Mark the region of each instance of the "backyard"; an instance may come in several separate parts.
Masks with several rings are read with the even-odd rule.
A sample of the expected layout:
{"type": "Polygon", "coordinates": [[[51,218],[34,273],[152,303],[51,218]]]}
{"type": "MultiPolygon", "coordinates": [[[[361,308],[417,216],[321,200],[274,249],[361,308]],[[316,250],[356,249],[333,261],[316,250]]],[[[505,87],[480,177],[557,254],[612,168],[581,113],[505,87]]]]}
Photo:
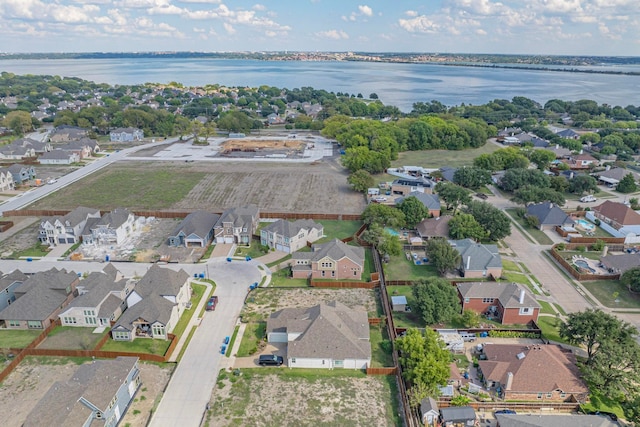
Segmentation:
{"type": "Polygon", "coordinates": [[[429,265],[417,265],[412,261],[408,261],[404,253],[398,256],[391,256],[389,262],[383,264],[385,279],[389,281],[401,280],[410,281],[416,281],[425,278],[434,277],[438,277],[438,273],[434,267],[429,265]]]}
{"type": "Polygon", "coordinates": [[[397,167],[409,165],[418,165],[428,168],[439,168],[443,166],[456,167],[467,166],[471,166],[475,158],[482,154],[495,152],[502,147],[490,142],[488,142],[481,147],[475,149],[455,150],[433,150],[411,151],[399,152],[397,160],[393,161],[391,167],[397,167]]]}
{"type": "Polygon", "coordinates": [[[240,426],[251,425],[342,426],[346,425],[387,426],[402,426],[397,398],[397,387],[394,376],[367,376],[360,371],[344,370],[327,370],[259,368],[239,370],[240,376],[222,371],[218,378],[217,388],[213,392],[210,404],[211,410],[206,414],[205,426],[240,426]]]}
{"type": "Polygon", "coordinates": [[[640,294],[630,292],[628,288],[622,284],[619,280],[597,280],[593,281],[584,281],[580,283],[601,302],[600,303],[609,308],[640,308],[640,294]]]}
{"type": "Polygon", "coordinates": [[[11,330],[5,329],[0,331],[0,348],[5,349],[13,349],[24,348],[29,344],[43,332],[40,330],[11,330]]]}
{"type": "Polygon", "coordinates": [[[110,333],[107,327],[103,332],[97,333],[93,333],[95,328],[89,327],[58,326],[51,331],[47,337],[37,348],[50,349],[79,350],[93,350],[104,335],[110,333]]]}

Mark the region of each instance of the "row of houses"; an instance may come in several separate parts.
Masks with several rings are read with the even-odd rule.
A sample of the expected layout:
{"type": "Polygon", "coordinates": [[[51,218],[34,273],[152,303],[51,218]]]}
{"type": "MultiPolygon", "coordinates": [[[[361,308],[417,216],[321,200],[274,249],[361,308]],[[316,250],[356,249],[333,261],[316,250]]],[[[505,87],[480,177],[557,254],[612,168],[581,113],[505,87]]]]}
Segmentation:
{"type": "Polygon", "coordinates": [[[7,167],[0,168],[0,191],[7,191],[14,190],[16,186],[30,181],[36,179],[36,171],[35,166],[18,164],[14,164],[7,167]]]}

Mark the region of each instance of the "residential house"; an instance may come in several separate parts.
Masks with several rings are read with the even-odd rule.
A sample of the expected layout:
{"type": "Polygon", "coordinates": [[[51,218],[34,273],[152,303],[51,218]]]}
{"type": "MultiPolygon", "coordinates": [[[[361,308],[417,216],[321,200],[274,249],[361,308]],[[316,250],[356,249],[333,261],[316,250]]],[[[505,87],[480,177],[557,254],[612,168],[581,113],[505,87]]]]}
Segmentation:
{"type": "Polygon", "coordinates": [[[4,146],[0,146],[0,159],[11,160],[22,160],[27,158],[31,158],[35,157],[35,151],[33,148],[20,146],[20,145],[9,144],[4,146]]]}
{"type": "Polygon", "coordinates": [[[556,135],[562,138],[567,139],[571,139],[576,140],[580,138],[580,134],[575,131],[574,130],[569,128],[570,129],[566,129],[555,132],[556,135]]]}
{"type": "Polygon", "coordinates": [[[420,414],[422,422],[425,426],[434,426],[437,424],[439,413],[437,402],[431,397],[427,397],[422,400],[420,406],[420,414]]]}
{"type": "Polygon", "coordinates": [[[212,241],[215,225],[220,217],[220,215],[204,211],[194,211],[181,221],[168,239],[168,245],[176,247],[182,246],[185,247],[197,247],[204,248],[212,241]]]}
{"type": "Polygon", "coordinates": [[[431,194],[433,194],[436,183],[430,179],[425,177],[418,177],[414,178],[399,178],[393,181],[391,187],[392,194],[399,195],[407,195],[413,192],[417,192],[431,194]]]}
{"type": "Polygon", "coordinates": [[[0,326],[9,329],[45,329],[56,320],[60,311],[72,301],[76,293],[76,286],[79,281],[77,274],[71,271],[62,270],[52,269],[34,274],[14,289],[15,300],[0,312],[0,326]]]}
{"type": "Polygon", "coordinates": [[[322,238],[324,231],[323,226],[312,220],[301,219],[293,222],[281,219],[267,225],[260,230],[261,244],[270,248],[288,253],[293,253],[322,238]]]}
{"type": "Polygon", "coordinates": [[[496,413],[495,416],[497,423],[496,427],[589,427],[617,427],[621,425],[602,415],[578,415],[570,416],[564,415],[544,414],[544,416],[533,416],[529,414],[524,415],[512,414],[500,414],[496,413]]]}
{"type": "Polygon", "coordinates": [[[450,182],[454,182],[454,177],[455,173],[457,170],[457,168],[449,167],[445,166],[440,168],[440,172],[444,180],[450,182]]]}
{"type": "Polygon", "coordinates": [[[144,138],[144,134],[143,130],[138,129],[130,127],[128,128],[119,128],[115,129],[110,132],[110,142],[123,142],[140,141],[144,138]]]}
{"type": "Polygon", "coordinates": [[[556,226],[562,227],[575,225],[575,221],[565,212],[553,203],[549,202],[542,202],[544,203],[532,204],[526,207],[526,216],[536,218],[538,222],[538,228],[541,230],[554,230],[556,226]]]}
{"type": "Polygon", "coordinates": [[[498,138],[503,138],[509,136],[513,137],[514,136],[521,133],[522,129],[518,127],[506,127],[502,130],[498,131],[498,135],[497,133],[498,138]]]}
{"type": "Polygon", "coordinates": [[[424,240],[435,238],[449,238],[449,221],[454,217],[450,215],[445,215],[445,216],[433,218],[428,218],[421,221],[416,227],[417,234],[424,240]]]}
{"type": "Polygon", "coordinates": [[[441,207],[439,197],[437,194],[430,194],[416,191],[412,192],[405,196],[396,198],[393,202],[397,205],[401,204],[407,197],[414,197],[420,201],[428,210],[430,217],[439,217],[441,212],[441,207]]]}
{"type": "Polygon", "coordinates": [[[494,277],[502,277],[502,261],[496,245],[488,245],[477,243],[470,239],[452,241],[452,245],[461,254],[461,262],[459,268],[461,276],[467,278],[476,278],[493,276],[494,277]]]}
{"type": "Polygon", "coordinates": [[[117,208],[99,218],[92,218],[88,220],[82,233],[82,238],[83,244],[98,245],[105,245],[120,244],[126,240],[131,234],[138,229],[139,223],[132,212],[122,208],[117,208]]]}
{"type": "Polygon", "coordinates": [[[13,177],[13,181],[15,185],[20,185],[36,178],[36,171],[34,167],[26,165],[18,164],[14,164],[8,167],[8,169],[13,177]]]}
{"type": "Polygon", "coordinates": [[[72,151],[68,151],[60,149],[56,149],[45,153],[40,156],[37,160],[43,165],[68,165],[80,162],[80,155],[76,152],[72,151]]]}
{"type": "Polygon", "coordinates": [[[570,149],[563,147],[562,147],[558,144],[554,145],[556,146],[548,146],[543,149],[550,151],[554,153],[556,157],[556,159],[564,159],[568,158],[572,154],[570,149]]]}
{"type": "Polygon", "coordinates": [[[214,234],[216,243],[234,243],[246,245],[250,244],[253,236],[257,229],[259,221],[259,210],[257,206],[253,205],[239,207],[225,210],[217,222],[214,228],[214,234]]]}
{"type": "Polygon", "coordinates": [[[48,218],[41,221],[39,231],[39,241],[43,243],[51,245],[64,244],[75,244],[81,240],[82,233],[89,218],[100,219],[100,211],[96,209],[83,207],[79,207],[63,216],[48,218]]]}
{"type": "Polygon", "coordinates": [[[624,274],[628,270],[636,267],[640,267],[640,254],[636,253],[624,253],[615,255],[609,254],[600,257],[600,263],[602,267],[606,269],[611,273],[624,274]]]}
{"type": "Polygon", "coordinates": [[[127,308],[112,328],[112,339],[122,341],[132,341],[137,338],[168,339],[168,334],[172,332],[183,313],[190,304],[191,293],[190,276],[183,270],[175,271],[167,268],[163,268],[156,264],[149,269],[136,285],[134,289],[126,298],[127,308]]]}
{"type": "Polygon", "coordinates": [[[15,289],[30,277],[16,269],[12,272],[8,274],[4,274],[0,273],[0,295],[3,295],[0,299],[0,311],[2,311],[16,300],[15,289]]]}
{"type": "Polygon", "coordinates": [[[294,278],[312,278],[361,280],[364,267],[365,255],[363,247],[350,246],[337,239],[335,239],[327,243],[320,245],[312,245],[312,252],[297,252],[293,254],[292,261],[292,274],[294,278]]]}
{"type": "Polygon", "coordinates": [[[116,427],[129,407],[142,383],[139,370],[137,357],[126,357],[120,356],[114,359],[104,360],[96,360],[79,366],[69,380],[55,382],[38,402],[28,415],[22,427],[38,427],[46,425],[65,426],[93,426],[116,427]]]}
{"type": "Polygon", "coordinates": [[[509,401],[571,402],[584,402],[588,400],[589,391],[581,376],[580,372],[576,365],[576,359],[572,352],[556,345],[489,344],[485,344],[482,349],[486,359],[478,360],[479,368],[484,387],[493,390],[503,399],[509,401]]]}
{"type": "Polygon", "coordinates": [[[535,136],[534,135],[530,141],[534,149],[540,149],[547,148],[549,145],[549,141],[543,139],[535,136]]]}
{"type": "Polygon", "coordinates": [[[327,303],[323,303],[309,308],[286,308],[273,313],[267,321],[267,332],[268,342],[275,343],[287,343],[287,352],[286,356],[289,367],[334,369],[332,368],[363,369],[371,365],[371,346],[367,312],[362,308],[350,308],[336,301],[327,303]]]}
{"type": "Polygon", "coordinates": [[[580,152],[582,153],[576,155],[572,155],[564,162],[573,170],[583,170],[592,168],[599,165],[599,161],[594,157],[589,154],[580,152]]]}
{"type": "Polygon", "coordinates": [[[450,407],[440,409],[439,425],[445,427],[449,426],[456,427],[472,427],[476,425],[476,414],[472,407],[468,406],[452,406],[450,407]]]}
{"type": "Polygon", "coordinates": [[[79,296],[72,301],[59,315],[63,326],[90,327],[110,327],[120,316],[126,307],[126,297],[134,289],[134,282],[123,278],[115,269],[111,263],[108,268],[101,272],[92,272],[77,285],[79,296]]]}
{"type": "Polygon", "coordinates": [[[49,141],[55,143],[63,142],[82,139],[87,137],[88,131],[85,129],[79,127],[66,125],[62,125],[55,128],[49,135],[49,141]]]}
{"type": "Polygon", "coordinates": [[[15,185],[12,174],[8,168],[1,167],[0,170],[0,191],[11,191],[15,189],[15,185]]]}
{"type": "Polygon", "coordinates": [[[586,218],[594,223],[596,219],[600,221],[600,227],[602,228],[614,237],[624,237],[627,244],[636,243],[640,242],[640,215],[628,206],[624,204],[607,200],[586,213],[586,218]]]}
{"type": "Polygon", "coordinates": [[[57,149],[77,154],[80,159],[90,157],[94,154],[99,152],[100,148],[97,141],[88,138],[84,138],[79,140],[70,141],[64,144],[55,146],[57,149]]]}
{"type": "Polygon", "coordinates": [[[634,174],[629,170],[618,167],[611,168],[607,167],[605,171],[596,172],[592,174],[597,179],[599,184],[607,185],[612,186],[616,186],[627,174],[631,173],[634,174]]]}
{"type": "Polygon", "coordinates": [[[516,283],[494,282],[459,282],[457,286],[458,294],[462,304],[462,310],[471,310],[481,314],[488,313],[504,324],[527,324],[531,321],[537,321],[541,306],[525,287],[516,283]]]}
{"type": "Polygon", "coordinates": [[[33,149],[34,156],[41,154],[52,150],[51,144],[47,142],[43,142],[39,141],[29,138],[21,138],[14,141],[10,144],[17,146],[33,149]]]}

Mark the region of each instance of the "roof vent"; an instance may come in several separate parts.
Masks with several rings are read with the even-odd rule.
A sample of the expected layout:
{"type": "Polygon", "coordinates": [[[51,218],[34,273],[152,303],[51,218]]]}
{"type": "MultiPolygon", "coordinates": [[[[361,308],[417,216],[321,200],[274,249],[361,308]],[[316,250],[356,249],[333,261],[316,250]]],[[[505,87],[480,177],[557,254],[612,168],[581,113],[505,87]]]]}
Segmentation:
{"type": "Polygon", "coordinates": [[[520,352],[522,353],[518,353],[516,357],[520,360],[524,359],[526,355],[525,354],[524,352],[520,352]]]}

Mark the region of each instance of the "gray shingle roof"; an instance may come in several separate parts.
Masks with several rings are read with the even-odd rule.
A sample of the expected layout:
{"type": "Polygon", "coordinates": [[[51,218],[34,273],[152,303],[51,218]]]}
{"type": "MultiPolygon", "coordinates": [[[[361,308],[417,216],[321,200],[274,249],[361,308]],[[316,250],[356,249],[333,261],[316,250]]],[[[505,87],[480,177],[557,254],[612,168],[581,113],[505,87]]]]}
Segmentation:
{"type": "Polygon", "coordinates": [[[78,287],[82,286],[86,287],[88,291],[74,299],[67,307],[67,309],[73,307],[96,307],[101,303],[114,291],[122,291],[126,286],[127,280],[123,279],[115,283],[107,274],[100,272],[93,272],[86,278],[79,283],[78,287]]]}
{"type": "Polygon", "coordinates": [[[351,246],[335,238],[333,241],[320,245],[313,245],[313,252],[309,253],[298,253],[294,254],[294,259],[299,256],[310,255],[309,259],[313,261],[317,261],[325,257],[328,257],[333,260],[336,261],[346,257],[359,265],[364,265],[364,261],[365,255],[364,248],[360,247],[351,246]]]}
{"type": "Polygon", "coordinates": [[[48,159],[63,160],[67,160],[70,158],[70,154],[68,151],[60,149],[56,149],[48,152],[46,152],[41,155],[40,155],[39,159],[44,160],[48,159]]]}
{"type": "Polygon", "coordinates": [[[12,272],[3,276],[0,280],[0,291],[6,288],[12,284],[16,282],[23,282],[27,280],[29,276],[17,269],[12,272]]]}
{"type": "Polygon", "coordinates": [[[303,229],[309,230],[314,229],[323,230],[323,226],[310,219],[300,219],[293,222],[285,220],[278,220],[264,227],[263,230],[283,236],[286,238],[291,238],[295,236],[303,229]]]}
{"type": "Polygon", "coordinates": [[[464,239],[453,241],[454,246],[461,256],[461,265],[464,271],[474,271],[485,270],[488,268],[498,268],[502,267],[502,262],[496,245],[488,245],[477,243],[470,239],[464,239]]]}
{"type": "Polygon", "coordinates": [[[186,236],[195,235],[201,238],[205,238],[211,231],[220,217],[220,215],[204,211],[195,211],[186,216],[172,233],[172,236],[177,236],[181,231],[186,236]]]}
{"type": "Polygon", "coordinates": [[[401,203],[408,197],[414,197],[418,199],[424,206],[430,210],[437,210],[441,208],[440,202],[439,200],[439,196],[435,194],[428,194],[420,192],[414,191],[409,194],[408,196],[404,197],[399,197],[394,200],[395,204],[397,205],[401,203]]]}
{"type": "Polygon", "coordinates": [[[94,224],[95,227],[100,226],[108,226],[111,228],[116,229],[126,222],[128,218],[131,213],[129,210],[122,208],[117,208],[112,211],[102,216],[99,221],[94,224]]]}
{"type": "Polygon", "coordinates": [[[216,224],[216,227],[222,227],[223,223],[230,222],[236,227],[245,227],[249,228],[254,220],[258,217],[259,213],[258,207],[254,205],[247,206],[234,208],[224,211],[216,224]]]}
{"type": "Polygon", "coordinates": [[[566,225],[572,225],[576,222],[566,213],[556,205],[550,202],[545,202],[536,204],[527,206],[527,215],[537,217],[540,225],[557,225],[561,226],[566,225]]]}
{"type": "Polygon", "coordinates": [[[501,427],[612,427],[616,427],[620,424],[613,422],[604,416],[592,415],[584,415],[572,414],[571,416],[546,414],[543,416],[519,415],[515,414],[496,414],[496,419],[501,427]]]}
{"type": "Polygon", "coordinates": [[[623,273],[632,268],[636,267],[640,267],[640,254],[629,254],[611,255],[611,254],[600,258],[601,263],[608,269],[610,269],[616,272],[623,273]]]}
{"type": "Polygon", "coordinates": [[[122,327],[130,331],[133,330],[132,323],[141,318],[150,323],[159,322],[166,326],[171,316],[172,309],[176,304],[157,294],[152,294],[145,297],[140,301],[126,310],[120,317],[113,328],[118,328],[122,327]]]}
{"type": "Polygon", "coordinates": [[[419,235],[424,238],[427,237],[443,237],[447,238],[449,235],[449,222],[454,216],[447,215],[436,218],[428,218],[421,221],[416,227],[416,229],[419,235]]]}
{"type": "Polygon", "coordinates": [[[440,409],[441,419],[442,417],[443,422],[454,422],[458,421],[462,422],[468,420],[475,420],[476,416],[475,411],[469,406],[461,406],[459,407],[452,407],[444,408],[440,409]]]}
{"type": "Polygon", "coordinates": [[[456,285],[463,298],[497,298],[505,308],[510,308],[527,307],[540,308],[540,304],[536,300],[525,287],[514,283],[494,282],[461,282],[456,285]],[[520,291],[524,291],[524,300],[522,304],[519,303],[520,291]]]}
{"type": "Polygon", "coordinates": [[[144,298],[152,294],[170,296],[174,296],[178,294],[181,288],[190,277],[184,270],[175,271],[168,268],[163,268],[155,263],[147,272],[136,285],[135,290],[138,294],[144,298]]]}

